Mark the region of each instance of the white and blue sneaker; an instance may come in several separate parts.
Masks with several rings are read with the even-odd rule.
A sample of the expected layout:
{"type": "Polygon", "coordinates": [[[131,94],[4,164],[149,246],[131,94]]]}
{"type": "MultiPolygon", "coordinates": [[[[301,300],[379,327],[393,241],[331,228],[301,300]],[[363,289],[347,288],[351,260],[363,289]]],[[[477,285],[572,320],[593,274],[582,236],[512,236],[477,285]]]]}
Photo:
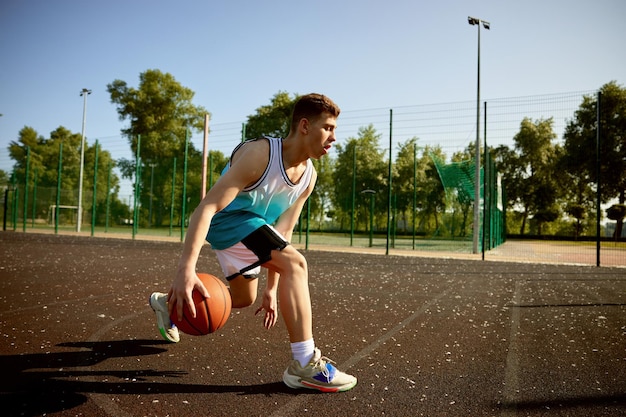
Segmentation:
{"type": "Polygon", "coordinates": [[[337,370],[333,363],[329,358],[322,356],[320,350],[315,348],[314,355],[310,362],[303,368],[298,361],[294,359],[284,373],[283,378],[284,383],[291,388],[308,388],[330,393],[347,391],[353,388],[357,383],[357,378],[337,370]]]}
{"type": "Polygon", "coordinates": [[[180,338],[178,328],[171,321],[168,310],[167,303],[167,294],[156,292],[151,294],[149,301],[150,306],[156,314],[158,328],[162,337],[166,340],[173,343],[179,342],[180,338]]]}

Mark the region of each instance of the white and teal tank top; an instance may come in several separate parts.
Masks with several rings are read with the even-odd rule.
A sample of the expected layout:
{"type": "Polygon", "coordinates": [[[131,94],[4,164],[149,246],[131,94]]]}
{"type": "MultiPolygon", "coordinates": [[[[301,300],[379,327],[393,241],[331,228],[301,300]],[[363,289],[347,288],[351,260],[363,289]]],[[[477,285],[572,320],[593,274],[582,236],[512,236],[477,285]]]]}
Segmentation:
{"type": "MultiPolygon", "coordinates": [[[[266,224],[272,225],[306,190],[309,186],[314,169],[312,162],[308,159],[305,171],[298,183],[294,184],[288,177],[284,167],[282,153],[282,138],[266,138],[254,139],[257,140],[268,140],[270,145],[268,165],[258,181],[242,190],[232,202],[222,210],[214,215],[206,239],[214,249],[223,250],[239,242],[255,230],[266,224]]],[[[248,142],[243,142],[234,149],[231,158],[239,148],[248,142]]],[[[230,161],[222,172],[222,176],[230,167],[230,161]]]]}

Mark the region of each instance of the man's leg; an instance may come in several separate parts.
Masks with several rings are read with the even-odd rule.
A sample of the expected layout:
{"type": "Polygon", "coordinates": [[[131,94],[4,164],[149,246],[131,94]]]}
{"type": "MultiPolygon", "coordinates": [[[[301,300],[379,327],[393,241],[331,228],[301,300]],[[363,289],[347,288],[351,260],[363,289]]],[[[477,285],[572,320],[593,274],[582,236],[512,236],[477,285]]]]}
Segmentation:
{"type": "Polygon", "coordinates": [[[289,334],[290,342],[294,343],[312,339],[312,312],[308,281],[308,270],[306,259],[293,246],[289,245],[282,250],[274,250],[270,253],[273,258],[262,266],[280,273],[280,279],[278,287],[278,294],[281,312],[289,334]]]}
{"type": "Polygon", "coordinates": [[[233,308],[243,308],[254,304],[257,296],[258,286],[258,279],[255,277],[246,277],[242,275],[238,275],[237,277],[228,281],[229,283],[233,308]]]}
{"type": "Polygon", "coordinates": [[[280,305],[280,309],[288,331],[294,358],[283,374],[283,380],[286,385],[292,388],[305,388],[314,389],[324,392],[334,392],[351,390],[357,383],[357,378],[340,371],[333,365],[331,360],[321,355],[320,350],[315,347],[312,332],[312,312],[308,281],[308,268],[306,260],[293,246],[288,246],[280,251],[274,249],[271,254],[272,259],[263,265],[279,273],[280,277],[278,288],[280,305]],[[310,350],[307,363],[303,363],[296,359],[297,349],[307,346],[310,350]]]}

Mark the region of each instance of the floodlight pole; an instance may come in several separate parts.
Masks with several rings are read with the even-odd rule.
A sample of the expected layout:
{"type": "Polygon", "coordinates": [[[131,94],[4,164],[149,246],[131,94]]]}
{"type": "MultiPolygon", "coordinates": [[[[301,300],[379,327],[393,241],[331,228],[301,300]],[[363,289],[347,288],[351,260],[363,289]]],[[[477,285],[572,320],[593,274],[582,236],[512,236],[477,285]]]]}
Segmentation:
{"type": "Polygon", "coordinates": [[[86,109],[87,97],[92,91],[88,89],[83,88],[80,94],[84,99],[83,109],[82,132],[81,137],[80,166],[79,179],[78,202],[77,222],[76,231],[79,232],[81,231],[82,216],[82,193],[83,185],[84,163],[85,130],[86,118],[86,109]]]}
{"type": "Polygon", "coordinates": [[[480,19],[468,16],[468,23],[471,25],[476,25],[478,28],[478,43],[477,78],[477,99],[476,122],[475,163],[474,199],[473,242],[473,253],[479,253],[478,247],[480,228],[480,28],[481,24],[485,29],[490,30],[490,23],[480,19]]]}

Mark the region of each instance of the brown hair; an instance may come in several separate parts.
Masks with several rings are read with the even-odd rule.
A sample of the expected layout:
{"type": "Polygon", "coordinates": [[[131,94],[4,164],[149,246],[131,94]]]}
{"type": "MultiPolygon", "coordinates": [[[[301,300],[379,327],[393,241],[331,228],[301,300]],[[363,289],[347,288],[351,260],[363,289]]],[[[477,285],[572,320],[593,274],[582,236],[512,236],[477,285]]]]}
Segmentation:
{"type": "Polygon", "coordinates": [[[315,93],[311,93],[300,97],[295,104],[291,121],[291,129],[295,129],[301,119],[306,118],[314,122],[322,113],[327,112],[334,117],[337,118],[340,113],[340,108],[329,98],[323,95],[315,93]]]}

